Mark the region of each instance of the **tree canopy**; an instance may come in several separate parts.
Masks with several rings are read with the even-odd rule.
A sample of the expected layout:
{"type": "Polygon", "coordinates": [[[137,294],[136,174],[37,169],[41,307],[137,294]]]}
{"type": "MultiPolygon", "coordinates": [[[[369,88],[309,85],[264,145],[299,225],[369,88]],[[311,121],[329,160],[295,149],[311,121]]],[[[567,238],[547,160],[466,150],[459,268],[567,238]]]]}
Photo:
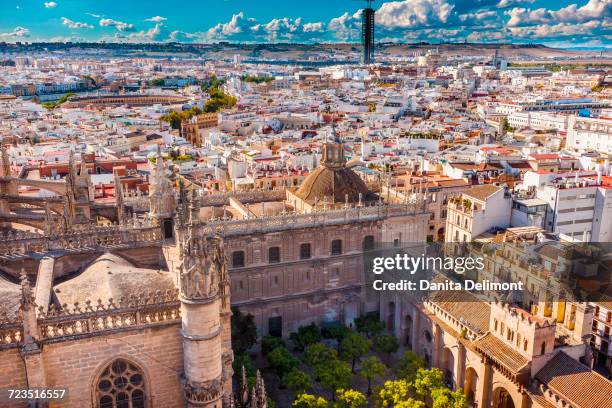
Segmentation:
{"type": "Polygon", "coordinates": [[[339,350],[340,357],[351,364],[351,371],[354,372],[356,363],[365,355],[369,352],[372,342],[361,335],[357,333],[351,332],[341,342],[339,350]]]}
{"type": "Polygon", "coordinates": [[[289,337],[293,344],[296,350],[300,351],[304,351],[306,346],[317,343],[321,340],[321,334],[319,329],[316,324],[312,323],[312,324],[305,326],[300,326],[296,332],[291,333],[289,337]]]}
{"type": "Polygon", "coordinates": [[[239,354],[245,353],[249,349],[257,342],[257,329],[253,314],[244,314],[236,307],[232,307],[231,327],[232,337],[232,346],[234,353],[239,354]]]}
{"type": "Polygon", "coordinates": [[[328,408],[328,403],[324,398],[304,393],[299,395],[293,403],[292,406],[295,408],[328,408]]]}

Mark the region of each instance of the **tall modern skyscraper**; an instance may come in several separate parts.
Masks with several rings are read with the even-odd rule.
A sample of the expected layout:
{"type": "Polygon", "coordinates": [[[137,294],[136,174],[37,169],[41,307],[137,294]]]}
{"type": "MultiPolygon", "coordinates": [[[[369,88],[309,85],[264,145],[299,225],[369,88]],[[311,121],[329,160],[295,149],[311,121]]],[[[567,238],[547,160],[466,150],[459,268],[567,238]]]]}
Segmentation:
{"type": "Polygon", "coordinates": [[[363,64],[370,64],[374,62],[374,52],[375,30],[375,10],[371,6],[372,0],[367,0],[367,7],[363,10],[362,15],[362,33],[363,55],[363,64]]]}

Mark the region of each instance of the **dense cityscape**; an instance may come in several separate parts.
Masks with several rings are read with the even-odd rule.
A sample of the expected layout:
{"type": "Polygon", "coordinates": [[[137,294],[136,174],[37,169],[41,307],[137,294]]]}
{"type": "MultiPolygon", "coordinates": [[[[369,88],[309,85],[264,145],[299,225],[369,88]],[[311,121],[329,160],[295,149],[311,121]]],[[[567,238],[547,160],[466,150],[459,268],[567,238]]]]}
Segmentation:
{"type": "MultiPolygon", "coordinates": [[[[533,42],[421,41],[379,41],[376,35],[385,7],[366,1],[358,15],[360,41],[350,42],[166,42],[28,41],[25,33],[0,44],[0,407],[389,408],[612,408],[612,161],[612,56],[609,49],[558,48],[533,42]]],[[[87,29],[87,24],[69,20],[62,24],[87,29]]]]}

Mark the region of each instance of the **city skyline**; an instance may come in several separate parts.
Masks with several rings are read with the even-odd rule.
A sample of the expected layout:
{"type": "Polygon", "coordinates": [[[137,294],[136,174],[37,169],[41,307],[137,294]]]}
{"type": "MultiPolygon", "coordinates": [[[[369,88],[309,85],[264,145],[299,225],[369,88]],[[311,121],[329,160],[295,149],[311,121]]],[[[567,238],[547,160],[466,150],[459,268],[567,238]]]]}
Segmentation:
{"type": "MultiPolygon", "coordinates": [[[[104,42],[165,42],[210,43],[224,41],[243,43],[270,43],[279,42],[312,43],[360,42],[361,8],[365,7],[366,1],[348,1],[328,3],[317,0],[310,1],[306,7],[274,0],[261,3],[250,1],[202,1],[189,5],[189,10],[156,0],[146,2],[134,1],[119,4],[105,0],[94,3],[71,0],[44,1],[39,0],[4,1],[0,8],[3,17],[0,23],[0,41],[10,42],[69,41],[104,42]]],[[[537,43],[560,48],[580,47],[602,49],[610,49],[612,42],[609,28],[612,23],[612,3],[602,0],[567,1],[531,0],[482,0],[478,1],[419,0],[415,1],[377,1],[372,5],[376,10],[376,40],[383,42],[456,42],[495,43],[537,43]]]]}

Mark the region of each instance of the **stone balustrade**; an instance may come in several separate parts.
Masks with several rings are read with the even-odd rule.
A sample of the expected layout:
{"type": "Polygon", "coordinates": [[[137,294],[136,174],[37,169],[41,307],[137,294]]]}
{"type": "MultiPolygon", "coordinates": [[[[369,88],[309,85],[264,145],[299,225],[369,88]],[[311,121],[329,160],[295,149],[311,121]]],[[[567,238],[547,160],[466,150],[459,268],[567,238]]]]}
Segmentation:
{"type": "MultiPolygon", "coordinates": [[[[161,324],[180,322],[180,303],[178,299],[178,290],[172,291],[168,290],[164,292],[144,293],[119,299],[116,303],[112,298],[106,304],[99,300],[95,303],[87,300],[84,304],[64,305],[58,308],[53,304],[46,312],[44,307],[39,307],[37,322],[40,332],[40,342],[54,342],[76,337],[96,335],[110,331],[125,330],[161,324]]],[[[23,331],[23,325],[20,315],[9,318],[5,316],[0,321],[0,349],[5,348],[16,347],[24,340],[23,331]]]]}
{"type": "Polygon", "coordinates": [[[0,234],[0,256],[21,256],[29,253],[44,252],[55,250],[71,250],[98,247],[106,247],[125,244],[133,244],[143,242],[156,242],[162,239],[161,232],[156,222],[151,219],[135,219],[123,225],[100,226],[94,225],[73,225],[69,231],[58,233],[54,231],[49,235],[22,231],[11,231],[0,234]]]}
{"type": "Polygon", "coordinates": [[[211,236],[219,235],[223,237],[248,234],[272,232],[290,229],[299,229],[313,227],[318,227],[355,222],[375,221],[395,217],[412,215],[426,212],[425,202],[410,202],[405,204],[391,205],[356,206],[339,209],[317,211],[305,214],[297,213],[284,213],[279,215],[239,220],[216,219],[201,225],[200,230],[203,234],[211,236]]]}

